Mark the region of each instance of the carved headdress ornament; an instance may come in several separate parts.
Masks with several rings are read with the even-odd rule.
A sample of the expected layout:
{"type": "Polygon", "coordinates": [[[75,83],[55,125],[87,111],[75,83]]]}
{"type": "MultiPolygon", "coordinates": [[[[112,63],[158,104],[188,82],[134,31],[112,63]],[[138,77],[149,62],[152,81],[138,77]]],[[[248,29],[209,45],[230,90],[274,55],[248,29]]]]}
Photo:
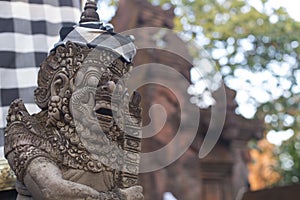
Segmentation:
{"type": "Polygon", "coordinates": [[[85,11],[82,13],[81,18],[79,25],[75,25],[74,27],[68,27],[62,28],[60,32],[60,36],[61,42],[56,45],[58,46],[64,44],[69,41],[80,44],[86,44],[92,47],[103,47],[111,50],[117,53],[123,57],[127,62],[131,62],[136,53],[136,49],[134,43],[133,45],[133,40],[132,36],[124,36],[114,32],[112,24],[105,24],[99,21],[99,17],[96,11],[97,9],[96,3],[92,2],[93,1],[88,1],[85,7],[85,11]]]}

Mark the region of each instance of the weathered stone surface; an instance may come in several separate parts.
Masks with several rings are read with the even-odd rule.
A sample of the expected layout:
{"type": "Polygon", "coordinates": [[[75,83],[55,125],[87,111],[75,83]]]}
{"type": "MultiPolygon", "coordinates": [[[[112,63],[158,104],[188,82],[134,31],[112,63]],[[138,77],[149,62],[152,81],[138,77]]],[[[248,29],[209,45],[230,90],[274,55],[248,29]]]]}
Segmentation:
{"type": "Polygon", "coordinates": [[[140,106],[141,96],[135,91],[131,97],[127,90],[126,81],[132,68],[130,51],[121,52],[107,45],[102,46],[95,43],[103,37],[115,37],[123,42],[119,45],[127,45],[135,53],[134,45],[128,37],[113,34],[100,24],[89,23],[89,17],[95,18],[95,3],[89,1],[81,19],[84,22],[63,38],[61,43],[56,46],[41,65],[38,77],[38,87],[35,91],[36,104],[43,110],[36,114],[30,115],[20,99],[15,100],[10,106],[7,118],[7,127],[5,133],[5,155],[17,177],[16,188],[18,192],[18,200],[62,200],[88,199],[93,200],[143,200],[142,186],[137,186],[138,168],[140,159],[139,154],[141,150],[141,111],[140,106]],[[82,37],[76,38],[76,42],[66,41],[78,33],[78,28],[83,34],[85,27],[89,27],[85,34],[93,34],[94,40],[88,44],[84,44],[82,37]],[[89,32],[93,27],[95,31],[89,32]]]}

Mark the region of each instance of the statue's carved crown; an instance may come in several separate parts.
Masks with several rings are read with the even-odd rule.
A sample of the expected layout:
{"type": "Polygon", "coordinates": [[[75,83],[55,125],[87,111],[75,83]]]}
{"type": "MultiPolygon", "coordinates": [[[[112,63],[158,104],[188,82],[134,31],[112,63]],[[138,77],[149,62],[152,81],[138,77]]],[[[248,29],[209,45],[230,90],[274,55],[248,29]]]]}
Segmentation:
{"type": "Polygon", "coordinates": [[[85,6],[85,10],[82,14],[81,19],[79,24],[73,27],[63,27],[60,33],[61,41],[56,44],[49,57],[43,62],[39,73],[38,86],[35,92],[36,102],[41,109],[47,109],[51,90],[51,84],[58,74],[65,74],[70,81],[75,78],[76,73],[83,64],[93,64],[93,61],[98,60],[102,66],[98,66],[109,70],[117,79],[121,78],[129,71],[132,66],[132,62],[133,58],[136,53],[136,49],[131,36],[125,36],[113,32],[105,26],[99,21],[99,17],[96,11],[97,9],[96,3],[92,1],[88,1],[85,6]]]}
{"type": "Polygon", "coordinates": [[[90,22],[92,21],[99,22],[100,20],[99,16],[96,11],[97,10],[97,6],[95,2],[91,1],[88,1],[85,6],[84,11],[81,16],[80,21],[79,23],[90,22]]]}

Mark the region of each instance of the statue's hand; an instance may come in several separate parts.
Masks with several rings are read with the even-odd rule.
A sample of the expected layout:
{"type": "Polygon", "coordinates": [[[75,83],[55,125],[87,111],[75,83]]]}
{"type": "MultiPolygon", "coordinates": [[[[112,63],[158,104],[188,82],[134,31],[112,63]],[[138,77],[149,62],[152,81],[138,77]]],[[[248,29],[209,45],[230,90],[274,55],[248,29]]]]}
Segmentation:
{"type": "Polygon", "coordinates": [[[122,200],[124,199],[125,200],[143,200],[144,198],[143,193],[142,195],[143,189],[141,186],[132,186],[132,187],[125,189],[118,189],[118,192],[122,200]]]}

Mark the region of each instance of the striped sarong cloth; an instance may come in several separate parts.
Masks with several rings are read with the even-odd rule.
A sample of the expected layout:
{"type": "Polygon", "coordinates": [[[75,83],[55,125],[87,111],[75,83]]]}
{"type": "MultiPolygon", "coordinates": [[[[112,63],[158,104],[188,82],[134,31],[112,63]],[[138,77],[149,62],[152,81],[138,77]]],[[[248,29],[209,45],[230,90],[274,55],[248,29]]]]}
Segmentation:
{"type": "MultiPolygon", "coordinates": [[[[3,144],[4,127],[6,126],[6,117],[9,105],[14,99],[19,98],[23,99],[27,108],[31,114],[39,111],[38,107],[34,104],[34,90],[37,86],[37,73],[41,62],[45,59],[49,52],[59,40],[59,31],[62,26],[72,26],[79,21],[81,13],[80,4],[80,0],[0,0],[0,148],[3,144]]],[[[0,156],[1,158],[2,150],[0,149],[0,156]]]]}

